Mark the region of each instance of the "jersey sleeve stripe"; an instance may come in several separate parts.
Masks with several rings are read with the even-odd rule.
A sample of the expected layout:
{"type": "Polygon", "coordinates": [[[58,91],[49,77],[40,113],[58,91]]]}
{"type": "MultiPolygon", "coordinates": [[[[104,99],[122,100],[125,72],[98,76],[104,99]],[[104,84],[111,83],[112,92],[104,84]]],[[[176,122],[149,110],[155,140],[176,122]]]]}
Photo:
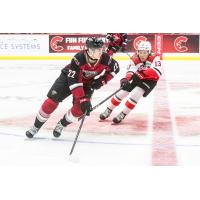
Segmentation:
{"type": "Polygon", "coordinates": [[[116,74],[114,72],[110,72],[110,76],[111,75],[114,77],[116,74]]]}
{"type": "Polygon", "coordinates": [[[160,70],[154,67],[152,68],[154,69],[159,73],[160,77],[162,74],[160,70]]]}
{"type": "Polygon", "coordinates": [[[69,85],[70,90],[72,90],[78,87],[83,86],[83,83],[76,83],[74,84],[70,86],[69,85]]]}

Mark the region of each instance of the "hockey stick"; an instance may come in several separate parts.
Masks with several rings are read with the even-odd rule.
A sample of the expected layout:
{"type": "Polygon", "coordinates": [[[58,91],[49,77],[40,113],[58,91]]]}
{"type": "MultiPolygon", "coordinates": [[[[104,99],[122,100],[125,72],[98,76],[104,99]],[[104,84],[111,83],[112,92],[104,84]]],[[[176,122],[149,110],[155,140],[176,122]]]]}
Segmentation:
{"type": "Polygon", "coordinates": [[[101,105],[109,99],[114,95],[118,93],[122,88],[120,88],[106,98],[98,104],[92,108],[92,111],[99,107],[101,105]]]}
{"type": "MultiPolygon", "coordinates": [[[[102,101],[92,108],[91,112],[96,109],[105,102],[113,96],[119,92],[122,88],[120,88],[106,98],[102,101]]],[[[85,116],[83,115],[78,119],[80,120],[85,116]]]]}
{"type": "Polygon", "coordinates": [[[81,122],[79,127],[74,141],[69,155],[72,155],[73,151],[77,141],[79,135],[83,125],[84,119],[85,121],[86,114],[86,112],[82,117],[81,122]]]}
{"type": "MultiPolygon", "coordinates": [[[[81,122],[79,127],[75,138],[73,144],[69,155],[71,156],[72,154],[78,139],[80,133],[86,116],[86,112],[84,115],[79,118],[80,121],[81,119],[81,122]]],[[[101,105],[110,98],[121,90],[123,88],[120,88],[117,90],[102,101],[98,104],[92,108],[92,111],[99,107],[101,105]]]]}

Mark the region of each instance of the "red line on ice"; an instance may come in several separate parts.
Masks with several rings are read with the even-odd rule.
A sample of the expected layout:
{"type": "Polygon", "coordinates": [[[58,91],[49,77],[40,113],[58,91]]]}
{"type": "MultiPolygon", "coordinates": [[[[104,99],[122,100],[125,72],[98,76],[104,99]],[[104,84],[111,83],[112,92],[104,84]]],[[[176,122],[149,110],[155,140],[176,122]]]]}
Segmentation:
{"type": "Polygon", "coordinates": [[[153,130],[153,134],[152,155],[152,165],[163,166],[169,165],[172,166],[177,164],[176,150],[174,140],[173,130],[172,125],[172,121],[170,113],[169,99],[168,98],[166,81],[163,79],[159,81],[159,82],[156,89],[155,88],[154,99],[154,109],[153,130]]]}

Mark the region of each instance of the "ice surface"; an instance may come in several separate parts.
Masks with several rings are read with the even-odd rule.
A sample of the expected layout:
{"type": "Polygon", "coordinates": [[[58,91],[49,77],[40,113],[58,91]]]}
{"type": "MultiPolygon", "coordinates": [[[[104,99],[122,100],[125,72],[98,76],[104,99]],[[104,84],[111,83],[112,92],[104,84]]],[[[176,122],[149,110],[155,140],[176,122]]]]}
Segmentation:
{"type": "MultiPolygon", "coordinates": [[[[39,132],[34,139],[30,140],[25,137],[25,131],[31,127],[34,121],[35,116],[40,106],[45,99],[48,91],[55,80],[59,75],[62,68],[68,62],[62,61],[0,61],[0,151],[0,165],[69,165],[73,164],[82,165],[128,165],[132,166],[165,165],[200,165],[200,108],[199,104],[200,86],[200,81],[199,77],[200,69],[200,61],[164,61],[164,75],[158,84],[156,89],[146,98],[141,99],[137,106],[125,120],[120,125],[112,125],[112,119],[122,108],[123,104],[113,112],[110,118],[104,122],[100,122],[98,116],[106,107],[106,103],[93,112],[85,121],[77,144],[73,153],[78,156],[79,162],[75,163],[70,162],[68,158],[71,147],[78,128],[79,124],[73,124],[66,128],[62,136],[58,139],[53,138],[52,131],[57,122],[71,105],[71,97],[62,102],[49,120],[39,132]]],[[[94,94],[92,102],[93,106],[115,91],[119,86],[119,81],[125,73],[127,65],[126,61],[120,61],[121,71],[110,83],[94,94]]]]}

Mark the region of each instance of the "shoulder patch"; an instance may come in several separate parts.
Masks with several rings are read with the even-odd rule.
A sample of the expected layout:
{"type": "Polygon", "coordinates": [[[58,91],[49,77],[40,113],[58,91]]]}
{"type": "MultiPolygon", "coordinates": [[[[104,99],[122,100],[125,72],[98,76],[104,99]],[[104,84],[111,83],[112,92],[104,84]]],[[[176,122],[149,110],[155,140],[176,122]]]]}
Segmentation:
{"type": "Polygon", "coordinates": [[[77,65],[79,66],[85,64],[86,62],[85,54],[84,51],[80,51],[80,52],[76,54],[73,58],[73,60],[76,64],[77,65]]]}
{"type": "Polygon", "coordinates": [[[77,66],[78,65],[79,67],[80,63],[76,57],[73,57],[73,59],[77,66]]]}

